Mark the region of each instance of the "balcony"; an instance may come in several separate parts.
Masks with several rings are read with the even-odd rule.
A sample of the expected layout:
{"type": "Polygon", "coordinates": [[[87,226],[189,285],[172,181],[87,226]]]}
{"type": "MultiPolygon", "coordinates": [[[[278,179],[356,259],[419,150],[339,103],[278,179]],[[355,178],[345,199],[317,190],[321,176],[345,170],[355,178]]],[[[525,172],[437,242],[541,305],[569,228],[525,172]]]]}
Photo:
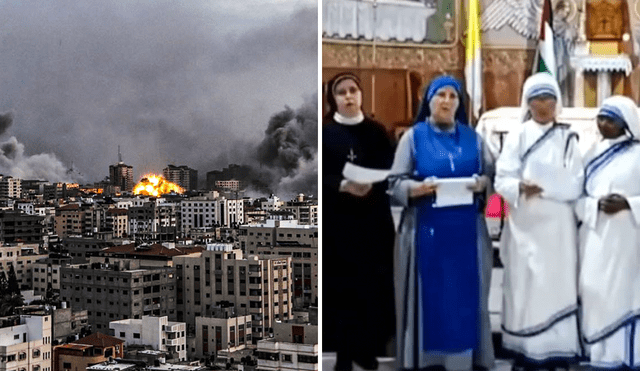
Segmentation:
{"type": "Polygon", "coordinates": [[[174,326],[167,325],[163,325],[163,331],[166,332],[179,332],[179,325],[172,325],[174,326]]]}
{"type": "Polygon", "coordinates": [[[156,303],[156,304],[145,305],[143,308],[144,311],[149,311],[156,310],[161,308],[161,304],[160,303],[156,303]]]}
{"type": "Polygon", "coordinates": [[[175,339],[166,339],[166,345],[171,346],[178,346],[179,344],[179,340],[181,340],[177,338],[175,339]]]}

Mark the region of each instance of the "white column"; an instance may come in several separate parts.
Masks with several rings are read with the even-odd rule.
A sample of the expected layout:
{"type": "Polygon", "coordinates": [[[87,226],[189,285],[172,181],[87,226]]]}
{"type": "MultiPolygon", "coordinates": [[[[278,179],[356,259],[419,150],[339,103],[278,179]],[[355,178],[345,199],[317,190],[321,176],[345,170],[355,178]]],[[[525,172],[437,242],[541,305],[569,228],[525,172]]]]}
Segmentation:
{"type": "Polygon", "coordinates": [[[600,70],[597,74],[597,105],[600,106],[605,99],[611,96],[611,75],[609,71],[600,70]]]}
{"type": "Polygon", "coordinates": [[[573,107],[585,107],[584,96],[584,70],[581,68],[576,68],[574,75],[574,82],[573,107]]]}

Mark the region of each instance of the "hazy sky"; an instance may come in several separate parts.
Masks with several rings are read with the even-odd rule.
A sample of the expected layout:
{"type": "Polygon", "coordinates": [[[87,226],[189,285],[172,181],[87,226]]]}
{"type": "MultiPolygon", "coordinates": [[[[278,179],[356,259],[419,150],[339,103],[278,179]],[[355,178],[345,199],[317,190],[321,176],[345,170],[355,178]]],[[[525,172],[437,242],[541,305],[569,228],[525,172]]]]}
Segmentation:
{"type": "Polygon", "coordinates": [[[0,130],[0,171],[29,179],[27,166],[40,166],[58,159],[65,168],[72,164],[84,177],[85,182],[101,180],[108,175],[108,166],[116,162],[119,144],[126,164],[133,165],[136,178],[149,171],[160,172],[169,163],[197,168],[203,180],[207,171],[219,169],[231,163],[249,162],[256,145],[263,140],[270,118],[288,106],[295,110],[316,98],[318,69],[317,58],[317,0],[243,0],[239,1],[209,0],[170,1],[74,0],[44,1],[22,0],[0,2],[0,113],[13,111],[13,124],[0,130]]]}

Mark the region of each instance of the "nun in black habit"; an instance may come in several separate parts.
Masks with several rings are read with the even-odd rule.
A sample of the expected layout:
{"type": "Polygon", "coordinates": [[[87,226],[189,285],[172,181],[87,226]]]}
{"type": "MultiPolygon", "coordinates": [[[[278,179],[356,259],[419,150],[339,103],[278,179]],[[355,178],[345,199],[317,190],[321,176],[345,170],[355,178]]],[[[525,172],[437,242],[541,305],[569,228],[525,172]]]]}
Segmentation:
{"type": "Polygon", "coordinates": [[[336,371],[351,371],[354,362],[364,369],[378,369],[377,356],[386,355],[387,346],[395,331],[393,288],[393,250],[395,234],[389,204],[389,198],[386,193],[387,183],[361,184],[344,179],[341,172],[347,162],[368,168],[389,169],[393,161],[394,149],[384,127],[379,123],[365,116],[362,111],[362,90],[359,78],[351,73],[340,73],[328,83],[328,101],[331,111],[323,118],[322,153],[323,196],[322,201],[322,295],[323,317],[322,339],[324,351],[337,351],[336,371]]]}

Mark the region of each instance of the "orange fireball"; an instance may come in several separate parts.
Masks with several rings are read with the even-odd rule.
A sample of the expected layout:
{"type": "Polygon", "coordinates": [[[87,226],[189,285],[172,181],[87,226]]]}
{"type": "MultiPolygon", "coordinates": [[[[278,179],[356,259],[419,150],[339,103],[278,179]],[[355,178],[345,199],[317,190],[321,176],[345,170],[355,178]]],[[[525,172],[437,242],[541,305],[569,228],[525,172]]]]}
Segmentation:
{"type": "Polygon", "coordinates": [[[164,194],[168,194],[172,192],[183,194],[185,190],[178,185],[174,183],[168,181],[159,175],[151,174],[146,174],[141,180],[133,189],[133,194],[138,195],[159,196],[164,194]]]}

